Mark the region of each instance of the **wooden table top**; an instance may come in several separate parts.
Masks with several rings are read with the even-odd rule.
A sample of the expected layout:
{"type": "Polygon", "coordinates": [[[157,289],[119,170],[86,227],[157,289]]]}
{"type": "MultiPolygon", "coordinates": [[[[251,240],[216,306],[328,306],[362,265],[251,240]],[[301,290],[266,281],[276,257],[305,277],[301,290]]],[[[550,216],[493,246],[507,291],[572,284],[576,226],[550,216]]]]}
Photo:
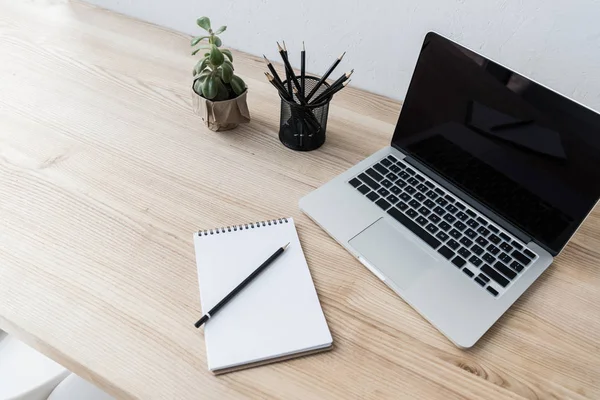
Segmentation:
{"type": "Polygon", "coordinates": [[[397,102],[350,88],[337,95],[331,106],[326,144],[316,152],[302,153],[285,149],[277,139],[279,105],[275,91],[264,79],[265,66],[260,59],[235,52],[235,69],[247,81],[252,122],[233,131],[216,134],[206,129],[192,112],[190,93],[192,59],[187,36],[173,32],[74,1],[59,0],[25,1],[0,0],[0,327],[118,397],[150,399],[246,398],[403,398],[513,398],[600,398],[600,212],[593,213],[554,264],[471,350],[460,351],[298,210],[299,198],[389,143],[400,106],[397,102]],[[201,313],[191,232],[195,230],[283,216],[293,216],[336,347],[330,352],[217,377],[207,371],[203,333],[192,326],[201,313]]]}

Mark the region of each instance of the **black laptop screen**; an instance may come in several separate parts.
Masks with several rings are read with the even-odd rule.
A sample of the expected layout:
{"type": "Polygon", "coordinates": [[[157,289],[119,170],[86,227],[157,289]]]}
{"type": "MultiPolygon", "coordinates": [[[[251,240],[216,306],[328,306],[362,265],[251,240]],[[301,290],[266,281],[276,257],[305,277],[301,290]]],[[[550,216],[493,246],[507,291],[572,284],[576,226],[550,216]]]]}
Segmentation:
{"type": "Polygon", "coordinates": [[[395,131],[392,144],[426,165],[468,194],[518,227],[553,252],[559,252],[600,197],[600,115],[514,72],[435,34],[429,33],[425,39],[395,131]]]}

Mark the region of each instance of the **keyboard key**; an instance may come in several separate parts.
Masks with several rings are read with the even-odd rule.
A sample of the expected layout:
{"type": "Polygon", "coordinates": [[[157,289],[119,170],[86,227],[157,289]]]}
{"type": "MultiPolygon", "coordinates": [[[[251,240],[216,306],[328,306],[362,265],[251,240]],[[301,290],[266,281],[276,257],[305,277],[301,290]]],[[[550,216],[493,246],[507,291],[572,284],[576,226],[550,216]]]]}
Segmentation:
{"type": "Polygon", "coordinates": [[[477,256],[473,255],[469,260],[470,263],[478,267],[484,262],[479,258],[477,256]]]}
{"type": "Polygon", "coordinates": [[[361,185],[362,183],[361,181],[356,178],[354,178],[348,182],[352,185],[352,186],[356,188],[357,187],[361,185]]]}
{"type": "Polygon", "coordinates": [[[458,252],[459,254],[464,257],[467,258],[471,255],[471,252],[465,248],[463,247],[462,246],[458,252]]]}
{"type": "Polygon", "coordinates": [[[395,183],[398,187],[403,188],[406,186],[407,186],[407,184],[404,180],[400,179],[395,182],[395,183]]]}
{"type": "Polygon", "coordinates": [[[414,209],[410,208],[406,211],[406,214],[412,218],[414,218],[418,216],[418,214],[414,209]]]}
{"type": "Polygon", "coordinates": [[[399,196],[402,200],[407,201],[409,201],[411,199],[410,195],[407,195],[409,194],[402,192],[399,196]]]}
{"type": "Polygon", "coordinates": [[[386,210],[391,207],[391,204],[387,201],[384,199],[382,198],[377,201],[376,202],[377,205],[384,210],[386,210]]]}
{"type": "Polygon", "coordinates": [[[477,244],[483,247],[485,247],[490,243],[486,239],[480,236],[476,238],[475,241],[477,244]]]}
{"type": "Polygon", "coordinates": [[[482,287],[486,285],[486,282],[481,279],[482,278],[477,277],[474,279],[481,287],[482,285],[482,287]]]}
{"type": "Polygon", "coordinates": [[[408,209],[408,205],[405,203],[401,201],[395,206],[402,211],[404,211],[408,209]]]}
{"type": "Polygon", "coordinates": [[[423,184],[419,184],[417,187],[418,190],[422,192],[426,192],[430,189],[428,187],[423,184]]]}
{"type": "Polygon", "coordinates": [[[471,240],[466,237],[463,237],[459,240],[461,244],[462,244],[466,247],[470,247],[473,243],[471,240]]]}
{"type": "Polygon", "coordinates": [[[436,205],[435,204],[432,200],[428,199],[424,201],[424,205],[430,208],[432,208],[436,205]]]}
{"type": "Polygon", "coordinates": [[[406,179],[410,178],[410,175],[404,171],[399,172],[395,171],[393,172],[396,172],[401,178],[406,180],[406,179]]]}
{"type": "Polygon", "coordinates": [[[417,192],[414,196],[417,200],[422,201],[426,199],[426,198],[422,193],[417,192]]]}
{"type": "Polygon", "coordinates": [[[402,168],[406,168],[406,164],[405,164],[401,161],[397,161],[396,164],[397,165],[402,168]]]}
{"type": "Polygon", "coordinates": [[[392,162],[391,161],[387,159],[383,159],[380,163],[387,167],[391,166],[392,164],[392,162]]]}
{"type": "Polygon", "coordinates": [[[413,177],[411,177],[407,179],[407,182],[412,185],[415,186],[419,184],[417,180],[413,177]]]}
{"type": "Polygon", "coordinates": [[[462,268],[466,262],[462,257],[458,256],[457,256],[452,259],[452,263],[457,266],[457,267],[462,268]]]}
{"type": "Polygon", "coordinates": [[[426,230],[427,230],[432,233],[436,233],[439,229],[438,227],[433,224],[429,223],[431,224],[427,225],[426,230]]]}
{"type": "Polygon", "coordinates": [[[447,231],[450,229],[451,229],[451,227],[447,222],[443,221],[439,224],[439,226],[442,230],[447,231]]]}
{"type": "Polygon", "coordinates": [[[441,196],[445,195],[444,194],[444,193],[441,189],[437,188],[435,189],[434,189],[437,194],[441,196]]]}
{"type": "Polygon", "coordinates": [[[416,189],[411,186],[407,186],[404,190],[408,193],[412,195],[413,194],[416,192],[416,189]]]}
{"type": "Polygon", "coordinates": [[[501,233],[500,231],[499,236],[506,241],[511,241],[511,238],[509,236],[502,232],[501,233]]]}
{"type": "Polygon", "coordinates": [[[457,213],[456,212],[456,217],[462,221],[464,221],[468,219],[469,218],[468,215],[461,211],[457,213]]]}
{"type": "Polygon", "coordinates": [[[475,221],[475,220],[471,218],[465,223],[469,226],[473,228],[477,228],[479,225],[479,223],[475,221]]]}
{"type": "Polygon", "coordinates": [[[495,257],[488,253],[485,253],[482,257],[485,261],[489,263],[493,263],[495,261],[495,257]]]}
{"type": "Polygon", "coordinates": [[[511,257],[507,254],[503,252],[497,257],[503,262],[508,264],[511,260],[511,257]]]}
{"type": "Polygon", "coordinates": [[[425,178],[423,176],[419,175],[415,175],[416,179],[420,181],[420,182],[424,182],[425,180],[425,178]]]}
{"type": "Polygon", "coordinates": [[[466,210],[466,213],[470,216],[474,218],[476,217],[475,211],[474,213],[472,210],[466,210]]]}
{"type": "Polygon", "coordinates": [[[415,219],[422,227],[428,223],[427,219],[422,216],[420,216],[415,219]]]}
{"type": "Polygon", "coordinates": [[[455,254],[452,250],[445,246],[443,246],[438,249],[438,252],[444,256],[445,258],[450,259],[455,256],[455,254]]]}
{"type": "Polygon", "coordinates": [[[465,210],[466,208],[464,204],[458,202],[454,204],[456,205],[455,206],[461,210],[465,210]]]}
{"type": "Polygon", "coordinates": [[[396,162],[400,163],[401,162],[397,160],[394,156],[390,155],[386,158],[392,162],[396,162]]]}
{"type": "Polygon", "coordinates": [[[495,233],[498,233],[499,231],[499,229],[494,226],[490,224],[488,227],[489,230],[495,233]]]}
{"type": "Polygon", "coordinates": [[[440,221],[441,220],[440,217],[435,214],[431,214],[428,219],[433,222],[436,223],[440,221]]]}
{"type": "Polygon", "coordinates": [[[471,249],[475,254],[480,255],[484,252],[484,249],[482,248],[478,245],[474,245],[471,249]]]}
{"type": "Polygon", "coordinates": [[[474,273],[470,270],[468,268],[464,268],[462,271],[467,275],[470,277],[473,277],[474,275],[474,273]]]}
{"type": "Polygon", "coordinates": [[[383,197],[385,197],[389,195],[391,193],[388,190],[382,187],[383,188],[381,188],[376,192],[383,197]]]}
{"type": "Polygon", "coordinates": [[[382,185],[387,188],[390,188],[393,184],[390,180],[386,179],[385,179],[381,181],[381,185],[382,185]]]}
{"type": "Polygon", "coordinates": [[[439,197],[436,201],[436,203],[440,205],[440,206],[444,206],[448,204],[448,201],[443,198],[444,197],[439,197]]]}
{"type": "Polygon", "coordinates": [[[394,182],[398,180],[400,178],[395,174],[390,172],[390,173],[386,175],[386,178],[391,181],[394,182]]]}
{"type": "Polygon", "coordinates": [[[392,204],[394,204],[399,201],[399,198],[392,194],[390,194],[387,198],[388,201],[392,204]]]}
{"type": "Polygon", "coordinates": [[[534,253],[527,249],[524,249],[523,252],[525,255],[532,259],[534,259],[536,257],[534,253]]]}
{"type": "Polygon", "coordinates": [[[466,225],[460,221],[456,221],[453,226],[461,231],[464,231],[462,230],[466,229],[466,225]]]}
{"type": "Polygon", "coordinates": [[[451,214],[447,214],[443,217],[447,222],[452,223],[455,221],[456,221],[456,217],[455,217],[451,214]]]}
{"type": "Polygon", "coordinates": [[[487,248],[487,249],[491,254],[496,255],[498,254],[500,250],[495,246],[492,244],[490,244],[487,248]]]}
{"type": "Polygon", "coordinates": [[[509,284],[509,280],[507,279],[502,275],[487,264],[485,264],[481,267],[481,271],[484,273],[501,286],[505,287],[509,284]]]}
{"type": "Polygon", "coordinates": [[[426,180],[425,185],[431,189],[435,188],[434,187],[433,183],[429,182],[431,181],[427,181],[426,180]]]}
{"type": "Polygon", "coordinates": [[[458,230],[454,229],[452,229],[449,233],[449,235],[456,239],[459,239],[462,235],[458,230]]]}
{"type": "Polygon", "coordinates": [[[477,237],[477,233],[473,230],[469,228],[463,233],[472,239],[476,237],[477,237]]]}
{"type": "Polygon", "coordinates": [[[399,187],[395,186],[392,186],[390,189],[390,191],[396,195],[399,195],[402,191],[399,187]]]}
{"type": "Polygon", "coordinates": [[[416,174],[415,173],[415,171],[408,167],[407,166],[405,170],[407,170],[405,171],[412,175],[416,174]]]}
{"type": "Polygon", "coordinates": [[[481,217],[477,217],[477,222],[478,222],[482,225],[486,226],[488,224],[486,220],[481,217]]]}
{"type": "Polygon", "coordinates": [[[440,216],[441,216],[445,214],[445,210],[442,208],[438,206],[433,210],[433,211],[440,216]]]}
{"type": "Polygon", "coordinates": [[[392,172],[397,173],[398,173],[402,170],[401,169],[399,166],[395,165],[391,165],[389,168],[392,172]]]}
{"type": "Polygon", "coordinates": [[[434,236],[443,242],[446,241],[449,237],[445,232],[441,231],[440,231],[434,236]]]}
{"type": "Polygon", "coordinates": [[[380,188],[380,185],[364,173],[362,173],[357,177],[364,183],[368,185],[371,189],[376,190],[380,188]]]}
{"type": "Polygon", "coordinates": [[[520,272],[524,269],[523,265],[516,261],[513,261],[510,265],[515,271],[520,272]]]}
{"type": "Polygon", "coordinates": [[[497,236],[495,234],[491,234],[488,239],[493,243],[495,244],[499,244],[501,241],[501,239],[497,236]]]}
{"type": "Polygon", "coordinates": [[[485,289],[494,296],[497,296],[498,294],[498,293],[493,287],[489,286],[485,289]]]}
{"type": "Polygon", "coordinates": [[[429,209],[423,206],[418,209],[419,213],[420,213],[425,216],[429,215],[432,212],[429,209]]]}
{"type": "Polygon", "coordinates": [[[482,226],[480,226],[477,230],[478,233],[484,236],[487,236],[490,232],[486,227],[482,226]]]}
{"type": "Polygon", "coordinates": [[[386,176],[384,175],[388,174],[388,170],[384,165],[380,164],[376,164],[372,167],[378,172],[383,175],[386,176]]]}
{"type": "Polygon", "coordinates": [[[512,243],[513,246],[519,250],[523,250],[523,246],[518,242],[515,240],[513,240],[512,243]]]}
{"type": "Polygon", "coordinates": [[[379,181],[383,180],[383,176],[376,171],[372,168],[370,168],[366,170],[366,173],[371,177],[377,181],[379,181]]]}
{"type": "Polygon", "coordinates": [[[362,185],[362,183],[360,187],[358,187],[358,191],[363,194],[365,194],[369,192],[370,190],[366,185],[362,185]]]}
{"type": "Polygon", "coordinates": [[[421,205],[417,200],[413,199],[411,200],[410,200],[408,204],[412,207],[415,208],[419,208],[421,205]]]}
{"type": "Polygon", "coordinates": [[[514,250],[511,255],[512,255],[512,257],[521,263],[526,266],[527,265],[529,264],[531,260],[522,253],[517,250],[514,250]]]}
{"type": "Polygon", "coordinates": [[[479,278],[485,282],[488,283],[490,280],[491,279],[482,273],[481,272],[478,276],[478,278],[479,278]]]}
{"type": "Polygon", "coordinates": [[[456,202],[455,201],[455,198],[449,195],[446,195],[444,196],[446,200],[452,203],[456,202]]]}
{"type": "Polygon", "coordinates": [[[367,194],[367,198],[368,198],[372,201],[376,201],[379,197],[376,192],[371,191],[371,192],[367,194]]]}
{"type": "Polygon", "coordinates": [[[454,206],[455,205],[450,204],[446,206],[446,210],[449,212],[454,214],[454,213],[459,210],[454,206]]]}
{"type": "Polygon", "coordinates": [[[513,279],[518,275],[515,271],[508,267],[503,263],[499,261],[497,261],[494,265],[495,269],[500,272],[508,278],[512,280],[513,279]]]}
{"type": "Polygon", "coordinates": [[[439,240],[435,238],[422,228],[416,223],[408,218],[401,212],[397,208],[392,208],[388,210],[388,214],[389,214],[398,221],[414,233],[420,238],[433,248],[437,248],[440,244],[439,240]]]}
{"type": "Polygon", "coordinates": [[[447,243],[447,244],[451,249],[455,250],[460,246],[458,242],[457,243],[454,239],[450,239],[447,243]]]}
{"type": "Polygon", "coordinates": [[[435,200],[438,196],[434,191],[430,191],[426,194],[430,199],[435,200]]]}

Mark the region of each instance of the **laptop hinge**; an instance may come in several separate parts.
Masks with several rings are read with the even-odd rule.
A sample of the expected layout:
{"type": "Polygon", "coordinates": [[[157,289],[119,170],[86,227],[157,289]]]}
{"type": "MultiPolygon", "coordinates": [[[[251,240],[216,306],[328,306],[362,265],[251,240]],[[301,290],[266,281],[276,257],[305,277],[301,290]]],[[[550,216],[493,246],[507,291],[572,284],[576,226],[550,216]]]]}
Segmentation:
{"type": "Polygon", "coordinates": [[[501,216],[475,199],[465,193],[459,189],[453,184],[431,169],[412,157],[407,155],[404,161],[412,165],[426,174],[440,185],[462,200],[510,233],[525,243],[529,243],[533,238],[506,220],[501,216]]]}

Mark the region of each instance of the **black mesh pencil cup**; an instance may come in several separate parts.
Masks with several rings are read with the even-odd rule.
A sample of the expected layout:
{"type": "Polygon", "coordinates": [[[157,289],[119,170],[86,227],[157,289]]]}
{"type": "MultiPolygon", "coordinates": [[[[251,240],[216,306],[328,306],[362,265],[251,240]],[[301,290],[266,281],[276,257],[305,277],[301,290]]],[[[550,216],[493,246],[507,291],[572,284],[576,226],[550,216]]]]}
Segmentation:
{"type": "MultiPolygon", "coordinates": [[[[281,100],[281,108],[279,138],[282,143],[288,148],[299,151],[309,151],[314,150],[322,146],[326,138],[326,129],[329,105],[332,96],[330,96],[317,103],[304,105],[299,104],[296,96],[294,94],[295,103],[284,99],[280,94],[281,100]]],[[[315,86],[319,79],[311,76],[305,76],[305,93],[307,96],[315,86]]],[[[311,99],[312,101],[330,86],[326,83],[323,83],[314,94],[311,99]]],[[[287,81],[284,81],[284,87],[287,87],[287,81]]]]}

